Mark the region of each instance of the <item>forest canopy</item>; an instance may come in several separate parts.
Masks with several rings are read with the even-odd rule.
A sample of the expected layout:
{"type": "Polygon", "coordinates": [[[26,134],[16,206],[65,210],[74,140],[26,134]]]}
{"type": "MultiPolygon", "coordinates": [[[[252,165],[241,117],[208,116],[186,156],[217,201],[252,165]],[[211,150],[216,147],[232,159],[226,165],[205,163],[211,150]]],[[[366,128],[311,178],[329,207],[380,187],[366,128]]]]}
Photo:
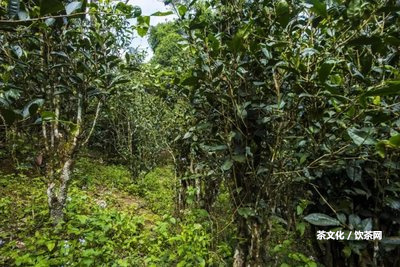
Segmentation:
{"type": "Polygon", "coordinates": [[[0,266],[237,266],[399,266],[400,156],[400,4],[393,0],[228,0],[163,1],[168,10],[146,14],[132,1],[102,0],[0,0],[0,266]],[[133,41],[137,36],[146,37],[154,54],[149,62],[133,41]],[[152,25],[152,18],[175,14],[176,20],[152,25]]]}

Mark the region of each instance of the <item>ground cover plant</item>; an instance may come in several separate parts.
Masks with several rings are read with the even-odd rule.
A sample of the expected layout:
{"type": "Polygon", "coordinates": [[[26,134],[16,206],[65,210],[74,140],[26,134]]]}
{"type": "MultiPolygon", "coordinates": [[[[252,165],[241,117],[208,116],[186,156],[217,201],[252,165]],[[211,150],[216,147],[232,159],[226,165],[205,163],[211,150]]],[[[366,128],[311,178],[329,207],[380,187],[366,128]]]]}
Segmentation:
{"type": "Polygon", "coordinates": [[[400,142],[400,49],[400,4],[393,0],[184,0],[162,1],[168,10],[145,14],[134,1],[100,0],[0,0],[0,266],[323,266],[399,266],[400,218],[399,150],[400,142]],[[139,36],[147,37],[153,56],[150,60],[132,41],[139,36]],[[153,18],[175,15],[169,22],[152,25],[153,18]]]}

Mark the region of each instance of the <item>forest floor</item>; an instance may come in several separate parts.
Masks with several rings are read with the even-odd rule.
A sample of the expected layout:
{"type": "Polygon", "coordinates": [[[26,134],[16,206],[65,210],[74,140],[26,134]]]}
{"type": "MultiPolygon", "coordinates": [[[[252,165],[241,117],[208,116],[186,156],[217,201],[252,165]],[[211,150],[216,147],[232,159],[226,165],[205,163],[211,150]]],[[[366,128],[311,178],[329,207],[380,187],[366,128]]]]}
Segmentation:
{"type": "Polygon", "coordinates": [[[157,168],[134,183],[127,169],[120,166],[102,164],[85,158],[77,163],[74,172],[74,178],[70,187],[66,213],[65,223],[56,227],[49,223],[46,193],[46,183],[42,177],[35,175],[30,175],[25,171],[10,172],[7,168],[0,169],[0,266],[20,265],[51,266],[62,264],[71,265],[67,262],[81,262],[80,266],[93,266],[99,263],[111,263],[106,266],[131,266],[131,264],[145,265],[153,260],[153,255],[158,253],[156,244],[166,241],[159,238],[168,232],[172,219],[172,195],[173,176],[169,167],[157,168]]]}

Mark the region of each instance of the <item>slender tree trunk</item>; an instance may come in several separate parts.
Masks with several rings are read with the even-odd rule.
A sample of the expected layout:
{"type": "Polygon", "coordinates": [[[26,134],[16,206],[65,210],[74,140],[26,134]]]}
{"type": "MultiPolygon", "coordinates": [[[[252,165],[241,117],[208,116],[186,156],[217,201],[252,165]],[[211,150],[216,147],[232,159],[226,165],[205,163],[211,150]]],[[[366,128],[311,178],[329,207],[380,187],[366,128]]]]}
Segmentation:
{"type": "Polygon", "coordinates": [[[262,237],[263,239],[262,230],[262,225],[258,222],[254,220],[248,220],[242,217],[238,218],[237,217],[238,233],[239,240],[243,240],[237,244],[234,255],[234,260],[233,267],[261,267],[266,265],[263,262],[263,258],[261,254],[263,250],[262,249],[262,237]]]}
{"type": "Polygon", "coordinates": [[[83,96],[79,92],[78,97],[76,123],[77,129],[73,131],[69,142],[64,145],[65,155],[59,155],[58,151],[55,151],[54,155],[58,154],[63,161],[61,164],[62,168],[58,181],[56,181],[54,176],[50,178],[50,182],[47,189],[48,203],[50,212],[50,216],[52,223],[57,224],[64,220],[64,213],[63,209],[65,209],[68,192],[69,183],[71,178],[71,172],[72,168],[78,149],[80,145],[78,141],[81,131],[82,126],[83,96]]]}
{"type": "Polygon", "coordinates": [[[63,166],[62,171],[60,178],[60,185],[59,190],[56,190],[56,184],[53,182],[51,182],[47,190],[49,208],[50,210],[50,216],[53,222],[53,223],[57,224],[61,222],[64,218],[64,212],[63,210],[66,204],[69,182],[71,178],[71,170],[74,160],[71,158],[65,162],[63,166]]]}

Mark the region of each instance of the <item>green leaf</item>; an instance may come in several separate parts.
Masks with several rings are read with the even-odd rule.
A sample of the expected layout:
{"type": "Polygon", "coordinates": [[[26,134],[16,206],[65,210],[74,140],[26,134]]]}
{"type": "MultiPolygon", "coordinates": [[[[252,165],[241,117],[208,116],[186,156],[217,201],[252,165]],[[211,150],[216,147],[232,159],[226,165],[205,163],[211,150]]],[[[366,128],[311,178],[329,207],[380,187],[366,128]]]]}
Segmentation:
{"type": "Polygon", "coordinates": [[[381,240],[381,243],[385,245],[400,245],[400,237],[396,236],[392,236],[390,237],[386,237],[381,240]]]}
{"type": "Polygon", "coordinates": [[[171,11],[163,12],[157,11],[159,12],[156,12],[150,15],[151,16],[168,16],[174,13],[171,11]]]}
{"type": "Polygon", "coordinates": [[[385,141],[381,141],[376,144],[376,149],[378,154],[381,158],[385,158],[386,152],[385,145],[386,141],[385,143],[386,139],[385,141]]]}
{"type": "Polygon", "coordinates": [[[310,2],[312,3],[313,7],[310,9],[318,15],[324,17],[328,16],[327,15],[327,9],[326,4],[324,0],[323,1],[317,0],[311,0],[310,2]]]}
{"type": "Polygon", "coordinates": [[[349,218],[349,223],[354,229],[358,229],[356,228],[361,224],[361,220],[359,216],[355,214],[350,214],[348,218],[349,218]]]}
{"type": "Polygon", "coordinates": [[[340,222],[336,219],[329,216],[325,214],[319,213],[313,213],[308,215],[303,219],[310,223],[314,225],[321,226],[336,226],[340,225],[340,222]]]}
{"type": "Polygon", "coordinates": [[[180,5],[178,8],[178,12],[181,17],[182,17],[186,14],[187,10],[187,7],[183,5],[180,5]]]}
{"type": "Polygon", "coordinates": [[[276,12],[277,21],[283,26],[285,27],[288,23],[290,19],[290,9],[288,5],[287,1],[283,0],[279,0],[281,1],[278,1],[275,8],[276,12]]]}
{"type": "Polygon", "coordinates": [[[392,137],[388,140],[389,145],[393,147],[399,148],[400,146],[400,134],[398,135],[396,135],[392,137]]]}
{"type": "Polygon", "coordinates": [[[81,224],[85,224],[87,222],[88,218],[88,216],[84,215],[77,215],[76,217],[79,221],[81,224]]]}
{"type": "Polygon", "coordinates": [[[245,218],[247,218],[251,216],[255,216],[256,215],[256,211],[255,213],[254,209],[246,207],[242,207],[244,208],[239,208],[238,210],[238,214],[245,218]]]}
{"type": "Polygon", "coordinates": [[[48,111],[42,111],[41,114],[42,120],[51,120],[56,118],[56,116],[54,112],[48,111]]]}
{"type": "Polygon", "coordinates": [[[42,16],[53,13],[56,13],[62,10],[64,10],[64,6],[60,1],[56,0],[41,0],[40,5],[40,15],[42,16]]]}
{"type": "Polygon", "coordinates": [[[305,231],[306,225],[304,222],[299,222],[301,223],[297,223],[296,226],[296,230],[299,231],[301,237],[302,236],[303,236],[305,231]]]}
{"type": "Polygon", "coordinates": [[[340,222],[340,223],[345,224],[346,222],[346,215],[342,213],[338,213],[340,214],[337,214],[337,217],[340,222]]]}
{"type": "Polygon", "coordinates": [[[136,17],[140,17],[142,13],[142,11],[140,7],[138,6],[134,6],[133,9],[133,15],[136,19],[136,17]]]}
{"type": "Polygon", "coordinates": [[[139,26],[144,27],[149,27],[150,25],[150,16],[141,16],[137,18],[138,24],[139,26]]]}
{"type": "Polygon", "coordinates": [[[222,151],[227,149],[228,147],[225,145],[218,145],[214,146],[211,146],[207,147],[208,151],[213,152],[218,151],[222,151]]]}
{"type": "Polygon", "coordinates": [[[137,32],[140,37],[144,37],[147,33],[148,31],[148,27],[143,27],[137,26],[139,27],[136,27],[137,32]]]}
{"type": "Polygon", "coordinates": [[[330,60],[323,62],[318,70],[318,75],[319,79],[323,84],[326,81],[334,66],[334,61],[330,60]]]}
{"type": "Polygon", "coordinates": [[[68,15],[69,15],[76,11],[77,10],[79,10],[82,6],[82,2],[78,1],[76,1],[69,3],[65,8],[67,16],[68,15]]]}
{"type": "Polygon", "coordinates": [[[361,182],[362,180],[362,169],[358,164],[352,163],[354,164],[348,164],[346,167],[346,172],[348,177],[354,182],[359,181],[361,182]]]}
{"type": "Polygon", "coordinates": [[[394,80],[390,81],[387,81],[384,86],[381,86],[377,88],[375,88],[363,94],[364,97],[371,96],[382,96],[395,95],[399,95],[400,93],[400,80],[394,80]]]}
{"type": "Polygon", "coordinates": [[[20,57],[23,55],[23,51],[21,47],[17,45],[13,46],[12,47],[12,51],[18,58],[22,58],[20,57]]]}
{"type": "Polygon", "coordinates": [[[225,171],[230,170],[233,165],[233,161],[231,159],[227,159],[221,167],[222,170],[225,171]]]}
{"type": "Polygon", "coordinates": [[[246,40],[248,36],[248,32],[250,28],[250,24],[247,24],[247,25],[239,29],[232,39],[228,44],[231,49],[236,53],[242,50],[244,46],[243,45],[245,38],[246,40]]]}
{"type": "Polygon", "coordinates": [[[23,117],[26,118],[30,115],[34,115],[37,112],[38,108],[44,104],[44,99],[37,99],[33,100],[26,105],[23,111],[23,117]]]}
{"type": "Polygon", "coordinates": [[[244,155],[235,155],[232,157],[234,161],[242,163],[246,162],[246,156],[244,155]]]}
{"type": "Polygon", "coordinates": [[[24,11],[19,11],[18,14],[18,19],[21,20],[26,20],[30,18],[29,15],[30,14],[24,11]]]}
{"type": "Polygon", "coordinates": [[[376,143],[377,142],[368,136],[370,136],[370,132],[368,132],[365,130],[361,130],[354,128],[349,128],[347,131],[348,134],[356,145],[360,146],[361,145],[375,145],[376,143]]]}
{"type": "Polygon", "coordinates": [[[400,199],[398,199],[390,197],[386,197],[385,199],[385,203],[387,207],[388,206],[395,210],[400,210],[400,199]]]}
{"type": "Polygon", "coordinates": [[[47,242],[46,243],[46,244],[48,251],[52,251],[54,248],[56,244],[56,242],[54,241],[49,241],[47,242]]]}
{"type": "Polygon", "coordinates": [[[342,251],[345,257],[348,258],[349,258],[352,252],[351,247],[347,246],[345,246],[342,251]]]}
{"type": "Polygon", "coordinates": [[[191,137],[192,136],[192,132],[189,131],[188,133],[187,131],[183,137],[183,139],[187,139],[191,137]]]}

